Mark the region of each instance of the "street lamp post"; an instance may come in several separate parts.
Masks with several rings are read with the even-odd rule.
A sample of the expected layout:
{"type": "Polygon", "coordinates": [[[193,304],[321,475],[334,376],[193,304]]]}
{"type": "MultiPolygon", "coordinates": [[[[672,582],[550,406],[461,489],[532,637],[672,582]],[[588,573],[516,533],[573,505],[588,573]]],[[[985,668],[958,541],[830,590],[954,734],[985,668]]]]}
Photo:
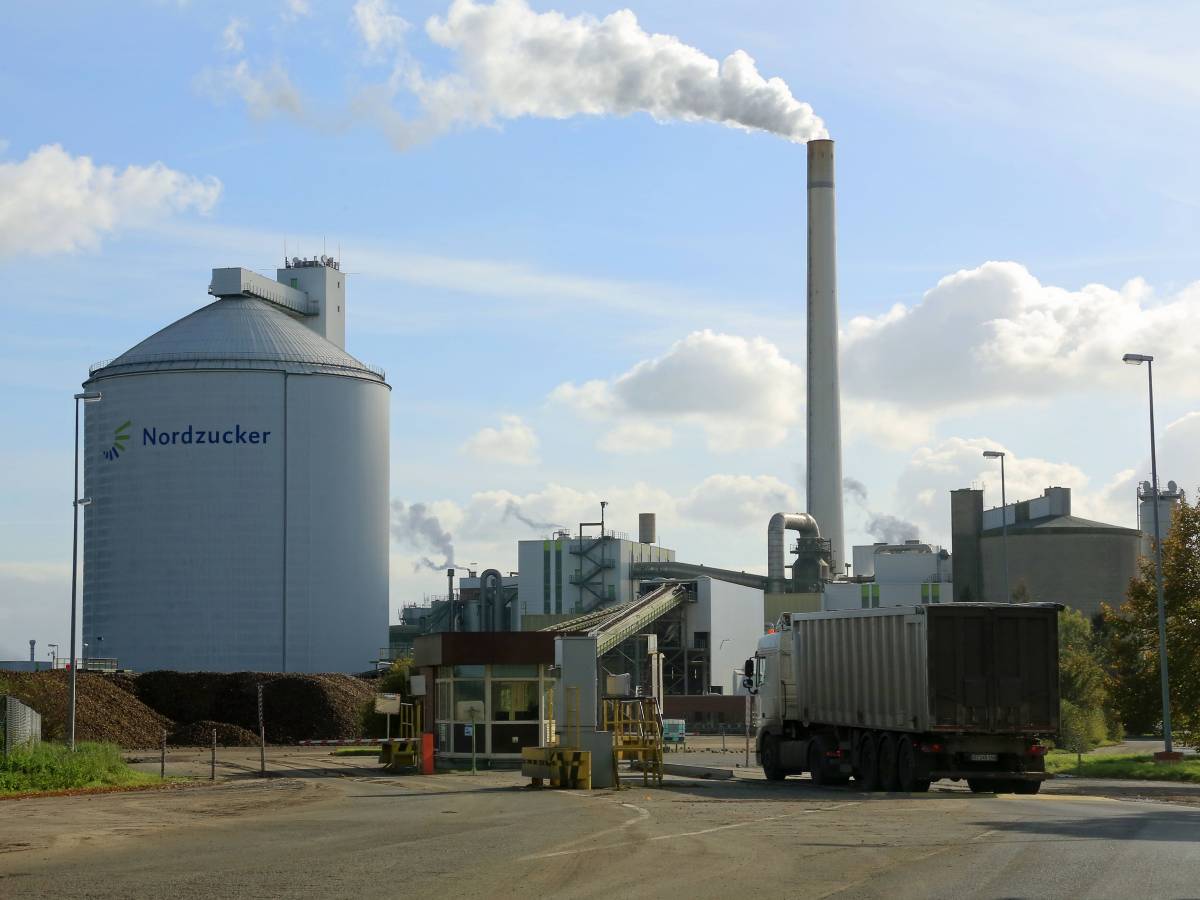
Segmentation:
{"type": "Polygon", "coordinates": [[[1009,575],[1009,563],[1007,537],[1007,520],[1005,474],[1005,451],[983,451],[984,458],[999,458],[1001,469],[1002,493],[1002,548],[1006,601],[1012,603],[1012,598],[1009,575]]]}
{"type": "Polygon", "coordinates": [[[1157,477],[1152,365],[1154,357],[1149,355],[1135,354],[1130,353],[1123,356],[1123,363],[1134,365],[1147,364],[1148,377],[1153,504],[1153,516],[1160,664],[1161,693],[1164,745],[1165,754],[1173,754],[1169,693],[1169,673],[1167,649],[1166,621],[1162,561],[1159,507],[1159,490],[1157,477]]]}
{"type": "Polygon", "coordinates": [[[70,627],[70,687],[68,736],[70,750],[75,750],[76,717],[77,663],[76,655],[77,613],[78,528],[80,507],[90,504],[90,499],[79,497],[79,437],[80,403],[101,401],[101,392],[82,392],[74,395],[75,403],[75,432],[74,465],[72,567],[70,627]]]}

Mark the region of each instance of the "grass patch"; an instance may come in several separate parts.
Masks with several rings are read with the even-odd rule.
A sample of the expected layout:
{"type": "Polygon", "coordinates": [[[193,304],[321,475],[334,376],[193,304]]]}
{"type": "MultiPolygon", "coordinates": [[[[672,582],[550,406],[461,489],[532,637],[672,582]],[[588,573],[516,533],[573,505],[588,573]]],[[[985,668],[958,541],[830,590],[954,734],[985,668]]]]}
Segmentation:
{"type": "Polygon", "coordinates": [[[350,746],[335,749],[332,755],[345,757],[366,756],[378,757],[381,751],[379,746],[350,746]]]}
{"type": "Polygon", "coordinates": [[[1047,754],[1046,765],[1047,771],[1056,774],[1078,775],[1082,777],[1141,780],[1155,780],[1200,783],[1200,758],[1188,757],[1182,762],[1174,764],[1156,764],[1151,754],[1084,754],[1080,769],[1077,754],[1067,751],[1054,750],[1047,754]]]}
{"type": "Polygon", "coordinates": [[[159,783],[160,779],[152,775],[131,770],[122,760],[120,749],[114,744],[78,743],[74,754],[63,744],[43,742],[15,750],[6,757],[0,756],[0,796],[35,791],[53,791],[100,787],[149,785],[159,783]]]}

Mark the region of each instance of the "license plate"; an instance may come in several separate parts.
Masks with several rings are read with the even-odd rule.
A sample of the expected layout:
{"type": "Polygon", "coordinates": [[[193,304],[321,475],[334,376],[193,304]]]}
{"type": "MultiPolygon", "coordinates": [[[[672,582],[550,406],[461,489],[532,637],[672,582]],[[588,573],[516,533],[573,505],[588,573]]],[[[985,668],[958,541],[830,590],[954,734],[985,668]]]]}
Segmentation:
{"type": "Polygon", "coordinates": [[[994,753],[972,753],[968,755],[971,762],[994,762],[998,761],[998,754],[994,753]]]}

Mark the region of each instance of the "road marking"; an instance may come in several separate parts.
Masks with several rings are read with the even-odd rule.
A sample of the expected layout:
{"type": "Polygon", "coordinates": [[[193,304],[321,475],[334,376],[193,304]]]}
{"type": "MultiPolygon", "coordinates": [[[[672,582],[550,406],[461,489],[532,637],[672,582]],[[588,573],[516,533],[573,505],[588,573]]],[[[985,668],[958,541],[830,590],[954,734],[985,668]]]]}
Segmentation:
{"type": "MultiPolygon", "coordinates": [[[[642,841],[634,842],[626,841],[597,846],[563,849],[522,857],[520,861],[532,861],[639,845],[646,843],[698,836],[821,812],[859,805],[863,801],[854,801],[845,803],[813,808],[794,813],[787,813],[713,827],[696,831],[652,836],[642,841]]],[[[644,819],[650,813],[638,807],[623,803],[621,805],[640,810],[646,815],[622,824],[568,843],[566,846],[595,838],[631,825],[644,819]]]]}

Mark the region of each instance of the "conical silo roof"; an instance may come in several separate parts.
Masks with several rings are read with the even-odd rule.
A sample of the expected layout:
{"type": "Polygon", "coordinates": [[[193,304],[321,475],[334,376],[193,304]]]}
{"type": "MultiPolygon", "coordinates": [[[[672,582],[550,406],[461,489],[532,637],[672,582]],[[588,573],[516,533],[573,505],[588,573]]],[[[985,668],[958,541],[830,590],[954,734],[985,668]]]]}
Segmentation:
{"type": "Polygon", "coordinates": [[[384,372],[366,365],[304,325],[300,319],[267,301],[245,295],[219,299],[164,328],[114,359],[92,366],[89,380],[111,376],[156,371],[202,369],[256,369],[279,370],[300,374],[330,374],[384,381],[384,372]]]}

